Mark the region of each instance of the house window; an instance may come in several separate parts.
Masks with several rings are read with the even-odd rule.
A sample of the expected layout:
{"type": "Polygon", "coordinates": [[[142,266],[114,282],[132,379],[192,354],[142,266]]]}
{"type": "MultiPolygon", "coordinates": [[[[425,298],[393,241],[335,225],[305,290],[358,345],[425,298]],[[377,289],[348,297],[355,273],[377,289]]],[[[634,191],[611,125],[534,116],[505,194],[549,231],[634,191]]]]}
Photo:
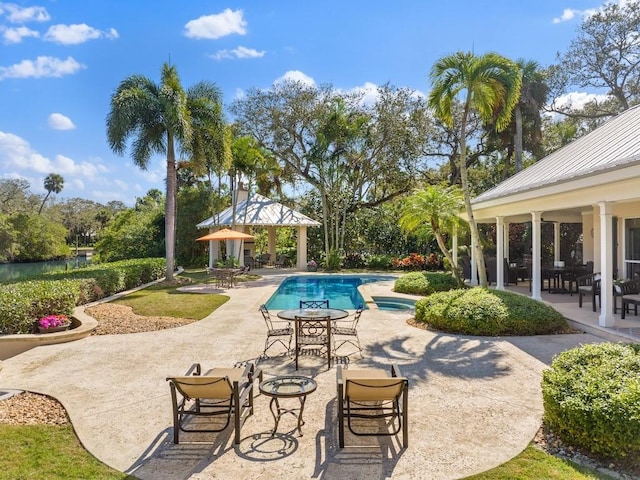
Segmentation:
{"type": "Polygon", "coordinates": [[[627,278],[636,278],[640,277],[640,218],[625,219],[625,269],[627,278]]]}

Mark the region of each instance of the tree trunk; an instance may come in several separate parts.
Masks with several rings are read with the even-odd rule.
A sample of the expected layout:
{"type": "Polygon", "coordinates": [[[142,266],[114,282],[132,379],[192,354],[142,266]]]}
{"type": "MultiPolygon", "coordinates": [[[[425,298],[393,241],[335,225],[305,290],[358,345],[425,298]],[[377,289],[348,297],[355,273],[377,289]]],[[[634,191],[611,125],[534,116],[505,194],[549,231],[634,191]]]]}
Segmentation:
{"type": "Polygon", "coordinates": [[[519,103],[514,110],[514,114],[516,127],[516,131],[514,140],[515,152],[515,172],[517,173],[521,171],[523,166],[523,132],[522,117],[522,113],[519,103]]]}
{"type": "Polygon", "coordinates": [[[459,168],[465,204],[465,209],[467,214],[472,238],[475,245],[475,255],[479,279],[481,287],[486,288],[488,287],[484,257],[478,229],[471,204],[471,199],[467,173],[466,156],[466,130],[469,108],[469,99],[467,99],[462,119],[462,124],[460,144],[461,147],[459,168]]]}
{"type": "Polygon", "coordinates": [[[437,228],[433,228],[433,223],[432,228],[435,235],[438,246],[449,262],[452,268],[452,272],[455,277],[459,287],[463,287],[464,283],[461,277],[458,267],[454,262],[453,255],[451,254],[441,233],[437,228]]]}
{"type": "Polygon", "coordinates": [[[166,281],[173,281],[175,249],[176,200],[176,185],[177,185],[175,156],[173,136],[168,132],[167,137],[167,191],[165,209],[165,240],[166,262],[166,281]]]}

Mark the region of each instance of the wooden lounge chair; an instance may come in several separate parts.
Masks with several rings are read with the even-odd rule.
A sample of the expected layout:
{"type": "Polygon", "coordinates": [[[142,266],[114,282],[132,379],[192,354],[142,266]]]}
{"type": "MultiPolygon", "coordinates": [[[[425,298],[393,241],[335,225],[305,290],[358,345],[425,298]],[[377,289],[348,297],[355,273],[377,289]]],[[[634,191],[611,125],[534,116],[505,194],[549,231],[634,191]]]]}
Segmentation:
{"type": "Polygon", "coordinates": [[[269,348],[278,343],[286,348],[287,353],[289,353],[291,349],[291,341],[294,331],[289,321],[285,320],[273,320],[266,306],[263,303],[259,308],[267,327],[267,336],[263,353],[263,356],[267,357],[266,353],[269,348]]]}
{"type": "MultiPolygon", "coordinates": [[[[243,368],[216,368],[209,370],[203,374],[200,364],[194,364],[184,376],[167,377],[166,379],[170,384],[173,412],[174,443],[179,444],[179,432],[221,432],[227,428],[233,415],[234,444],[240,443],[240,434],[241,428],[247,418],[253,414],[253,384],[255,376],[262,377],[261,371],[256,371],[255,366],[251,363],[243,368]],[[207,428],[197,426],[189,428],[189,421],[196,417],[214,417],[216,416],[226,417],[225,422],[222,426],[207,428]]],[[[194,422],[200,426],[202,422],[194,422]]]]}
{"type": "Polygon", "coordinates": [[[380,369],[352,370],[343,370],[341,366],[337,367],[338,426],[339,434],[339,447],[344,448],[345,442],[344,435],[346,422],[348,428],[353,434],[361,436],[371,436],[396,435],[402,430],[402,441],[404,448],[408,447],[408,379],[401,376],[399,369],[396,365],[392,365],[390,372],[380,369]],[[364,420],[375,421],[386,420],[383,426],[379,425],[375,432],[359,423],[364,420]],[[353,419],[359,419],[356,423],[353,419]],[[362,429],[356,428],[356,424],[362,429]]]}
{"type": "MultiPolygon", "coordinates": [[[[626,313],[629,309],[630,305],[634,305],[634,311],[636,316],[638,313],[638,306],[640,303],[640,279],[635,279],[631,280],[628,280],[615,286],[616,292],[616,296],[620,296],[622,301],[621,312],[621,318],[625,320],[626,313]]],[[[614,302],[614,313],[616,313],[616,305],[614,302]]]]}

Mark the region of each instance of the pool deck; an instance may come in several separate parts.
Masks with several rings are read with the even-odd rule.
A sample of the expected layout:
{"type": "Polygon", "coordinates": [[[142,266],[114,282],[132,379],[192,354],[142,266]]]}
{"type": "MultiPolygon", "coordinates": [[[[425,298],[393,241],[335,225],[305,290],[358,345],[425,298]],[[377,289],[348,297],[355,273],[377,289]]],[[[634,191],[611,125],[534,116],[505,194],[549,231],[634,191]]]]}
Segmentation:
{"type": "MultiPolygon", "coordinates": [[[[267,377],[295,373],[292,359],[285,355],[261,358],[266,329],[258,309],[272,294],[284,277],[295,272],[268,270],[263,278],[223,292],[230,300],[201,321],[175,329],[127,335],[93,336],[70,343],[38,347],[4,361],[0,373],[0,388],[28,390],[53,396],[65,406],[82,445],[100,460],[117,469],[148,480],[231,478],[290,479],[322,478],[375,479],[456,479],[494,468],[519,454],[530,443],[540,425],[543,411],[540,387],[541,374],[555,354],[580,344],[602,342],[603,338],[587,333],[534,337],[491,338],[448,335],[409,326],[406,312],[382,311],[371,305],[363,314],[358,328],[365,355],[340,356],[337,361],[348,368],[387,367],[394,362],[409,379],[409,448],[403,449],[397,437],[356,437],[347,433],[345,450],[337,447],[336,368],[327,369],[321,358],[304,356],[297,373],[313,377],[319,386],[306,400],[302,438],[296,434],[294,416],[284,416],[278,433],[272,438],[273,419],[268,407],[269,397],[256,395],[255,412],[242,429],[240,445],[234,446],[231,428],[217,434],[193,434],[181,437],[186,443],[172,444],[171,406],[167,376],[184,374],[195,361],[205,368],[234,366],[254,360],[267,377]]],[[[392,293],[393,280],[361,286],[363,295],[414,297],[392,293]]],[[[207,293],[212,288],[197,285],[187,289],[207,293]]]]}

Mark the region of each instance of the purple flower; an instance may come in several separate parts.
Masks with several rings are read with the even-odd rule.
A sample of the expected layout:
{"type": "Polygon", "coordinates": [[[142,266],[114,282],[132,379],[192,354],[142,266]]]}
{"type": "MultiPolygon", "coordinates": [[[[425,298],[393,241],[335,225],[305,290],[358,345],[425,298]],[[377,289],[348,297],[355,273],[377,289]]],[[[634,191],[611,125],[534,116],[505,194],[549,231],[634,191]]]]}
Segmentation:
{"type": "Polygon", "coordinates": [[[65,325],[69,323],[69,318],[65,315],[48,315],[40,319],[38,324],[42,328],[52,328],[61,326],[65,325]]]}

